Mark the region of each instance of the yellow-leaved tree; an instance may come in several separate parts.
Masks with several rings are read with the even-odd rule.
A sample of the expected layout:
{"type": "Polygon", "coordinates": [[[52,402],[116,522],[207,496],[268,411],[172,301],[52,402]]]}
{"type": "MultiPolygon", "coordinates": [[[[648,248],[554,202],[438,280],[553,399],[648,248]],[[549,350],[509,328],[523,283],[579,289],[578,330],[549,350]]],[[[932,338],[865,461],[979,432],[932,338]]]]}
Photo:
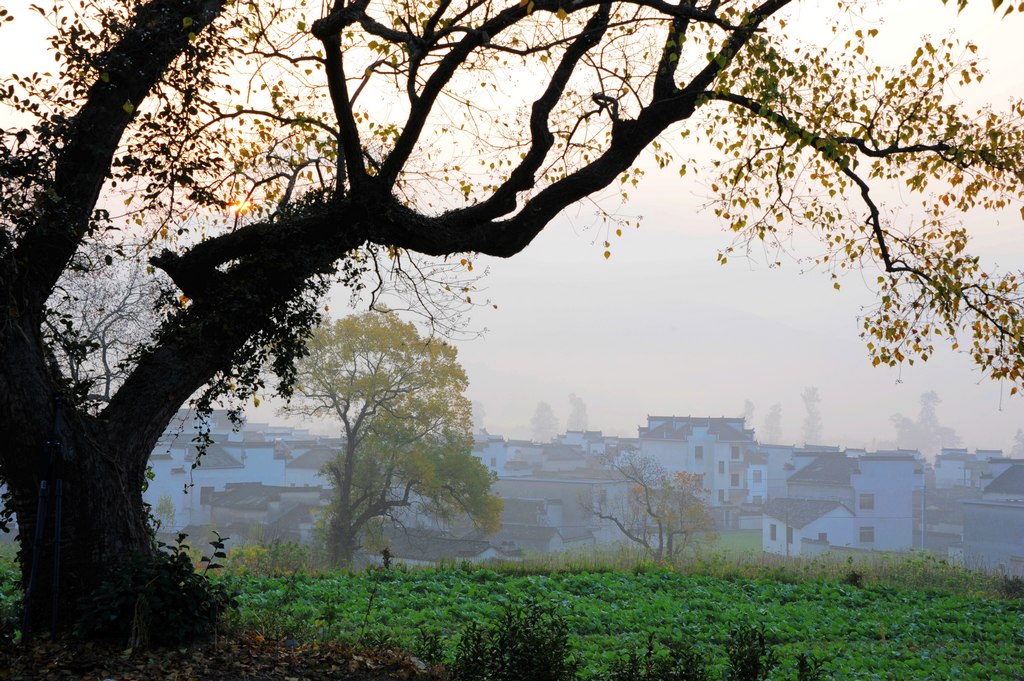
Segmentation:
{"type": "Polygon", "coordinates": [[[342,443],[336,457],[322,471],[335,492],[323,524],[329,560],[335,565],[349,565],[364,535],[373,523],[385,521],[402,526],[424,523],[436,527],[466,518],[488,533],[498,530],[501,500],[489,493],[492,475],[472,453],[471,405],[464,392],[469,384],[454,347],[441,341],[421,338],[414,325],[398,319],[393,313],[370,312],[349,316],[316,328],[307,344],[308,353],[297,362],[296,390],[287,412],[325,418],[339,424],[342,443]]]}

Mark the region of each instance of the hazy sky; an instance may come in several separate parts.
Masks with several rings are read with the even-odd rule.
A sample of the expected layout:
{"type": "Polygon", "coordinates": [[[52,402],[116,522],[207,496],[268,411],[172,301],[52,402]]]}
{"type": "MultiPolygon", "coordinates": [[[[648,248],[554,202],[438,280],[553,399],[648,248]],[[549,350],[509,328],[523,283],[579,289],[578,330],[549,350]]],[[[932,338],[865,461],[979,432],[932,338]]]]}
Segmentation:
{"type": "MultiPolygon", "coordinates": [[[[492,432],[523,437],[537,401],[549,401],[564,424],[571,392],[587,402],[590,428],[631,437],[648,414],[739,416],[747,399],[756,405],[754,425],[759,427],[772,403],[781,403],[786,440],[798,441],[804,409],[799,395],[807,385],[819,388],[826,442],[855,446],[894,439],[889,417],[897,412],[916,416],[920,394],[933,389],[941,395],[940,420],[963,436],[965,447],[1008,448],[1017,429],[1024,428],[1024,403],[1006,388],[981,377],[968,358],[943,348],[926,364],[901,369],[873,368],[858,334],[860,308],[873,300],[857,274],[846,277],[838,294],[821,272],[802,273],[797,261],[771,271],[762,261],[731,258],[727,267],[716,264],[715,253],[730,241],[711,214],[698,211],[707,194],[698,175],[682,179],[673,170],[651,174],[620,214],[643,216],[642,226],[615,240],[611,259],[602,258],[604,233],[587,229],[594,221],[589,207],[559,218],[526,251],[507,261],[481,258],[476,267],[490,270],[480,286],[499,309],[481,308],[473,316],[472,325],[488,330],[482,339],[457,343],[471,380],[470,396],[486,407],[485,423],[492,432]]],[[[881,34],[887,60],[909,57],[923,31],[942,36],[953,30],[959,38],[977,41],[990,74],[981,87],[965,94],[973,102],[1001,105],[1011,96],[1024,94],[1019,45],[1024,21],[1015,15],[1002,20],[992,16],[988,1],[976,0],[962,16],[934,0],[885,2],[881,34]]],[[[982,216],[971,226],[979,228],[976,248],[1005,270],[1024,266],[1024,226],[1015,210],[1008,217],[982,216]]],[[[19,23],[17,32],[0,28],[0,72],[25,71],[28,56],[46,47],[30,24],[19,23]]],[[[821,26],[819,14],[835,6],[800,3],[790,30],[811,35],[821,26]]],[[[27,1],[5,3],[20,20],[26,18],[27,1]]],[[[345,309],[341,292],[332,309],[345,309]]],[[[265,411],[258,418],[275,418],[265,411]]]]}
{"type": "MultiPolygon", "coordinates": [[[[968,357],[943,348],[925,364],[901,369],[873,368],[859,334],[858,314],[874,300],[856,272],[842,280],[843,290],[837,293],[823,273],[803,273],[800,263],[786,261],[781,269],[768,269],[763,260],[716,262],[716,251],[730,242],[712,214],[698,211],[708,192],[697,178],[680,179],[674,170],[650,175],[621,214],[643,216],[642,227],[614,240],[613,256],[607,261],[602,257],[604,233],[586,229],[593,221],[589,207],[555,221],[527,250],[507,261],[482,257],[490,272],[482,284],[497,310],[480,309],[473,323],[489,330],[483,339],[458,343],[461,359],[471,378],[471,397],[485,405],[485,423],[493,433],[528,436],[528,422],[539,399],[551,403],[564,426],[570,392],[586,400],[591,428],[632,437],[648,414],[739,416],[747,398],[755,404],[754,426],[759,426],[772,403],[781,403],[786,440],[799,441],[804,408],[799,395],[806,386],[818,386],[826,441],[854,446],[895,439],[889,416],[897,412],[916,417],[921,393],[935,389],[942,399],[938,416],[972,448],[1009,448],[1017,428],[1024,428],[1024,403],[1007,388],[981,377],[968,357]]],[[[928,32],[940,38],[954,29],[958,38],[977,41],[990,74],[981,88],[963,93],[971,102],[1000,104],[1024,91],[1019,51],[1020,18],[995,19],[989,3],[976,1],[962,16],[933,0],[884,4],[899,9],[879,26],[889,60],[908,58],[917,44],[913,37],[928,32]]],[[[1002,268],[1023,269],[1024,227],[1016,208],[1005,216],[981,216],[975,248],[1002,268]]],[[[820,26],[815,8],[797,14],[796,27],[820,26]]]]}

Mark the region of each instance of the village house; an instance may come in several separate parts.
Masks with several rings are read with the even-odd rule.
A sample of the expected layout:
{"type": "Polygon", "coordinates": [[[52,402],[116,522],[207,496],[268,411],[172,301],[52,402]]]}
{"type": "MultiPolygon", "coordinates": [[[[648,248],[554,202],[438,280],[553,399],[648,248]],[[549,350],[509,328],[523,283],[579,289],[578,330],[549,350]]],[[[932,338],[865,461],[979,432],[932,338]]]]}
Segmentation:
{"type": "Polygon", "coordinates": [[[965,564],[973,568],[996,570],[1012,576],[1024,577],[1024,460],[1014,459],[990,459],[989,463],[993,478],[982,488],[981,498],[964,500],[963,559],[965,564]]]}
{"type": "Polygon", "coordinates": [[[906,551],[914,546],[914,493],[923,486],[923,466],[916,456],[908,452],[870,454],[857,449],[845,452],[801,452],[794,456],[794,472],[787,478],[787,497],[774,498],[766,505],[762,536],[764,551],[789,555],[803,555],[819,553],[837,547],[863,550],[906,551]]]}
{"type": "Polygon", "coordinates": [[[595,470],[585,477],[576,472],[545,472],[537,475],[500,477],[492,486],[492,491],[504,501],[501,530],[491,540],[503,550],[526,549],[546,552],[559,550],[569,545],[603,544],[621,541],[623,537],[618,528],[609,521],[598,519],[590,511],[599,503],[613,503],[627,495],[630,485],[607,471],[595,470]]]}
{"type": "Polygon", "coordinates": [[[744,504],[754,504],[754,496],[759,496],[762,503],[767,493],[767,461],[763,456],[755,455],[756,447],[753,430],[745,427],[743,418],[680,417],[647,416],[647,426],[639,428],[639,450],[642,455],[654,459],[668,472],[684,472],[701,476],[703,487],[709,491],[711,511],[720,527],[742,527],[741,516],[760,517],[760,509],[745,509],[744,504]],[[758,483],[759,494],[751,492],[748,485],[757,477],[753,472],[747,476],[752,466],[761,471],[762,483],[758,483]]]}

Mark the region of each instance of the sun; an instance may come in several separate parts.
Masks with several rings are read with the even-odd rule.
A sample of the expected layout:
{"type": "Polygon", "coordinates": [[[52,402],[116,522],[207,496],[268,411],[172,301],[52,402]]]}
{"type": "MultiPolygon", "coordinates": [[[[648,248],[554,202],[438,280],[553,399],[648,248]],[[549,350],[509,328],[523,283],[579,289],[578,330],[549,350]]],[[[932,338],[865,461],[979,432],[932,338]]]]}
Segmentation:
{"type": "Polygon", "coordinates": [[[240,215],[246,213],[251,209],[252,205],[251,201],[243,198],[236,201],[229,206],[229,211],[236,215],[240,215]]]}

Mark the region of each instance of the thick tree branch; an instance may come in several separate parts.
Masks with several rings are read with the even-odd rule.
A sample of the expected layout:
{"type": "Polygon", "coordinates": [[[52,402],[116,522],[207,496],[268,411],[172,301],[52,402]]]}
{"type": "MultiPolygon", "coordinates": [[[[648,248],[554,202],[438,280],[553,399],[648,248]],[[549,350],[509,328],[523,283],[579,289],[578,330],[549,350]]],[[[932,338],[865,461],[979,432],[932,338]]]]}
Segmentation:
{"type": "Polygon", "coordinates": [[[112,49],[98,58],[107,76],[103,79],[98,72],[83,106],[70,122],[70,129],[62,138],[65,142],[58,155],[52,186],[35,227],[21,241],[14,256],[21,274],[15,286],[26,303],[25,312],[41,319],[43,305],[86,231],[115,154],[139,107],[160,81],[172,63],[189,45],[189,34],[207,30],[228,4],[222,0],[153,0],[139,7],[134,23],[112,49]],[[190,26],[185,26],[185,18],[190,18],[190,26]]]}

